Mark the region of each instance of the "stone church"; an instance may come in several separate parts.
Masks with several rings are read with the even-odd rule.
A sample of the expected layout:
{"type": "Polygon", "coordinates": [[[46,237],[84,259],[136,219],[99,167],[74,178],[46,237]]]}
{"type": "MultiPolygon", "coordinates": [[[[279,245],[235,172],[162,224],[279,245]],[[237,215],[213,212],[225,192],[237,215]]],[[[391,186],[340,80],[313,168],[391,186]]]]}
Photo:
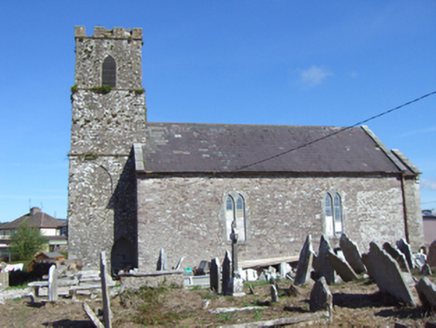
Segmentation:
{"type": "Polygon", "coordinates": [[[415,250],[424,244],[420,204],[419,171],[399,150],[388,150],[367,126],[344,128],[325,126],[291,126],[155,123],[147,123],[141,64],[142,29],[105,28],[96,27],[92,36],[86,36],[85,27],[75,27],[76,56],[75,83],[72,92],[71,150],[69,154],[69,257],[82,258],[85,264],[97,265],[100,251],[110,254],[112,269],[137,267],[143,270],[155,270],[160,248],[167,252],[169,269],[183,256],[185,266],[196,266],[200,261],[222,256],[230,247],[230,234],[232,222],[236,223],[241,261],[298,255],[308,232],[316,242],[322,234],[328,238],[333,247],[337,246],[339,236],[344,233],[357,242],[362,252],[367,250],[370,241],[383,242],[406,238],[415,250]]]}

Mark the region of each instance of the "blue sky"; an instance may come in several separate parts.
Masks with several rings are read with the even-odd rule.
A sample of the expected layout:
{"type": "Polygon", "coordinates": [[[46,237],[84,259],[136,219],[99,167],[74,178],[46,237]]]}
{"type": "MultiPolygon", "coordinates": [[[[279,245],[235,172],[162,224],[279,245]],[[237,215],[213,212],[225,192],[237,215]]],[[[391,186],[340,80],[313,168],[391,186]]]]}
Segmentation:
{"type": "MultiPolygon", "coordinates": [[[[74,25],[86,26],[87,35],[92,35],[94,26],[134,28],[144,28],[143,65],[143,85],[145,89],[149,122],[168,122],[310,125],[348,126],[425,94],[436,90],[436,1],[286,1],[282,0],[212,1],[201,0],[125,1],[41,1],[0,1],[1,48],[0,55],[0,106],[2,117],[0,121],[0,222],[10,221],[28,212],[30,206],[42,207],[44,212],[62,219],[67,216],[68,154],[70,147],[70,129],[71,115],[70,88],[74,83],[74,25]]],[[[423,208],[436,208],[436,95],[367,123],[389,149],[398,148],[422,170],[421,189],[423,208]]]]}

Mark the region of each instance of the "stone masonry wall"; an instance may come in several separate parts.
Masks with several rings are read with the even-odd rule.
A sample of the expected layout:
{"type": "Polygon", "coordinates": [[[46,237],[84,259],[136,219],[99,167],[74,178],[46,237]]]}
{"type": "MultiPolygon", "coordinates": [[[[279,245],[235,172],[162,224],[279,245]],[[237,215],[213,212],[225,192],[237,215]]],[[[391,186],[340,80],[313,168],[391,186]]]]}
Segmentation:
{"type": "Polygon", "coordinates": [[[128,210],[122,208],[120,197],[130,199],[131,195],[123,194],[126,180],[119,178],[125,170],[132,144],[136,142],[144,142],[146,117],[145,95],[141,93],[142,83],[141,49],[142,45],[142,29],[126,30],[122,28],[107,30],[101,27],[96,27],[93,36],[86,36],[85,27],[75,27],[76,51],[75,85],[72,96],[72,116],[69,185],[69,256],[83,258],[84,263],[93,266],[98,266],[99,252],[106,251],[109,257],[113,243],[123,236],[128,240],[136,240],[136,222],[128,210]],[[114,58],[116,65],[116,86],[107,94],[98,93],[95,88],[101,87],[102,79],[102,65],[105,58],[109,55],[114,58]],[[121,229],[121,222],[131,222],[132,229],[121,229]]]}
{"type": "Polygon", "coordinates": [[[408,223],[408,240],[412,247],[412,251],[418,251],[421,246],[425,246],[424,237],[423,226],[423,222],[421,209],[420,196],[420,189],[419,180],[415,177],[406,177],[405,180],[406,204],[408,223]]]}
{"type": "MultiPolygon", "coordinates": [[[[150,178],[141,175],[137,180],[138,204],[138,232],[139,268],[154,271],[160,248],[164,248],[168,255],[168,267],[174,266],[180,257],[185,256],[184,266],[197,266],[201,260],[209,260],[213,257],[221,257],[231,247],[223,241],[223,202],[227,193],[231,191],[242,192],[246,198],[247,236],[247,244],[240,246],[240,261],[245,260],[294,255],[298,255],[308,233],[312,233],[313,240],[317,243],[325,228],[324,217],[324,198],[327,191],[335,191],[341,194],[343,206],[344,230],[350,238],[357,242],[362,252],[367,251],[370,240],[380,243],[387,241],[392,242],[404,237],[401,183],[396,177],[340,177],[285,177],[277,176],[242,178],[238,177],[224,178],[196,177],[166,177],[150,178]]],[[[338,239],[331,239],[332,247],[338,246],[338,239]]]]}

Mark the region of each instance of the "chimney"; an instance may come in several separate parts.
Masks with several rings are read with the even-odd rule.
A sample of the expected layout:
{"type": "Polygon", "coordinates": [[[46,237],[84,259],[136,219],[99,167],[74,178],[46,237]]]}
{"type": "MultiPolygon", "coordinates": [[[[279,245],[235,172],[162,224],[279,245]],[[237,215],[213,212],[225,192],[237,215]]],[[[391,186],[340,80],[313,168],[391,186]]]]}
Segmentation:
{"type": "Polygon", "coordinates": [[[41,209],[37,207],[32,207],[30,210],[30,215],[33,216],[37,213],[41,212],[41,209]]]}

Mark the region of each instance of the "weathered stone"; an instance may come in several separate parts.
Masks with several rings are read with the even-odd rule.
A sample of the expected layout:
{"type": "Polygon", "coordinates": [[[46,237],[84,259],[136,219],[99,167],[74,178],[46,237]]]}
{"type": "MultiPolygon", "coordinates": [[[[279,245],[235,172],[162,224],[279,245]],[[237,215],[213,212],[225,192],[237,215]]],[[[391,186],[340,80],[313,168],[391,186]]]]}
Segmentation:
{"type": "Polygon", "coordinates": [[[232,272],[231,262],[230,255],[228,251],[226,251],[222,266],[222,294],[225,295],[232,295],[232,288],[231,284],[232,272]]]}
{"type": "Polygon", "coordinates": [[[426,254],[420,252],[418,253],[414,253],[413,256],[413,261],[416,267],[420,269],[426,264],[426,254]]]}
{"type": "Polygon", "coordinates": [[[369,253],[363,254],[362,257],[364,263],[368,271],[368,274],[373,278],[381,292],[387,293],[391,295],[400,302],[413,306],[416,304],[409,289],[401,273],[398,263],[387,253],[383,250],[375,243],[371,241],[370,245],[370,249],[369,253]]]}
{"type": "Polygon", "coordinates": [[[317,280],[312,289],[310,295],[310,310],[313,312],[324,310],[328,311],[331,315],[332,311],[333,297],[331,293],[327,283],[325,277],[321,277],[321,278],[317,280]]]}
{"type": "Polygon", "coordinates": [[[419,281],[415,286],[416,289],[418,293],[418,295],[422,303],[425,307],[430,307],[435,310],[436,308],[436,285],[430,281],[430,279],[426,277],[422,277],[419,281]]]}
{"type": "Polygon", "coordinates": [[[326,238],[322,235],[320,239],[320,243],[318,253],[316,264],[316,269],[314,265],[315,270],[320,277],[325,277],[328,285],[335,283],[335,272],[333,268],[330,264],[327,257],[328,253],[332,250],[329,243],[326,238]]]}
{"type": "Polygon", "coordinates": [[[367,271],[363,263],[359,249],[356,243],[355,243],[350,239],[348,237],[344,232],[339,239],[340,247],[343,253],[346,260],[352,268],[356,274],[359,274],[367,271]]]}
{"type": "Polygon", "coordinates": [[[431,267],[436,267],[436,240],[434,241],[433,241],[429,247],[429,251],[428,252],[426,261],[430,266],[431,267]]]}
{"type": "Polygon", "coordinates": [[[0,290],[3,289],[8,288],[9,286],[9,273],[4,271],[0,271],[0,290]]]}
{"type": "Polygon", "coordinates": [[[52,265],[49,270],[48,281],[48,300],[51,302],[56,302],[58,298],[57,281],[58,276],[56,272],[56,265],[52,265]]]}
{"type": "Polygon", "coordinates": [[[410,269],[414,269],[415,266],[413,261],[412,258],[413,257],[411,247],[403,238],[397,241],[396,240],[396,245],[399,250],[404,254],[407,262],[410,269]]]}
{"type": "Polygon", "coordinates": [[[304,284],[310,277],[310,272],[312,268],[312,264],[314,252],[312,246],[311,234],[306,237],[306,240],[300,252],[296,275],[294,283],[298,285],[304,284]]]}
{"type": "Polygon", "coordinates": [[[383,244],[383,248],[388,254],[392,256],[392,258],[396,260],[400,268],[403,272],[410,272],[409,266],[406,259],[405,255],[397,248],[392,246],[390,243],[387,242],[383,244]]]}
{"type": "Polygon", "coordinates": [[[167,256],[163,249],[160,249],[159,256],[156,269],[158,271],[166,271],[167,269],[167,256]]]}
{"type": "Polygon", "coordinates": [[[184,285],[183,271],[160,271],[146,272],[136,271],[134,272],[124,273],[119,275],[120,278],[121,288],[120,292],[130,289],[136,290],[143,286],[155,288],[165,283],[165,284],[169,286],[173,286],[182,288],[184,285]]]}
{"type": "Polygon", "coordinates": [[[101,286],[102,292],[103,314],[103,321],[105,328],[111,328],[112,326],[111,322],[112,316],[112,312],[110,306],[110,298],[107,281],[106,282],[107,274],[107,268],[106,270],[107,265],[106,256],[105,252],[101,252],[100,255],[100,268],[101,286]]]}
{"type": "Polygon", "coordinates": [[[271,301],[273,303],[279,302],[278,301],[278,291],[275,285],[272,284],[270,287],[271,301]]]}
{"type": "Polygon", "coordinates": [[[328,260],[330,264],[336,272],[342,279],[344,282],[348,282],[354,280],[358,280],[359,278],[353,270],[349,264],[336,255],[333,251],[329,251],[327,255],[328,260]]]}
{"type": "Polygon", "coordinates": [[[211,290],[217,292],[215,293],[219,293],[220,289],[219,290],[220,276],[220,267],[218,258],[213,258],[210,263],[210,288],[211,290]]]}
{"type": "Polygon", "coordinates": [[[421,267],[420,274],[425,276],[426,275],[432,275],[432,271],[430,266],[427,264],[426,264],[421,267]]]}

